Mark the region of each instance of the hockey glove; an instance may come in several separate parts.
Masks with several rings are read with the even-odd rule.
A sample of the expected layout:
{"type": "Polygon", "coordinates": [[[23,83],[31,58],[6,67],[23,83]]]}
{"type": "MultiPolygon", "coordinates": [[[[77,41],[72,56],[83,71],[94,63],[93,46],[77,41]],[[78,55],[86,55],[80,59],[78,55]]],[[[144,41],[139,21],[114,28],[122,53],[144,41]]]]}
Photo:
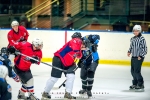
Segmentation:
{"type": "Polygon", "coordinates": [[[35,61],[38,60],[39,60],[37,56],[35,56],[31,58],[34,58],[34,59],[30,59],[30,62],[34,64],[34,63],[38,63],[38,61],[35,61]],[[33,60],[35,59],[36,59],[37,60],[33,60]]]}
{"type": "Polygon", "coordinates": [[[11,54],[15,53],[16,49],[12,46],[11,45],[8,49],[8,52],[11,54]]]}

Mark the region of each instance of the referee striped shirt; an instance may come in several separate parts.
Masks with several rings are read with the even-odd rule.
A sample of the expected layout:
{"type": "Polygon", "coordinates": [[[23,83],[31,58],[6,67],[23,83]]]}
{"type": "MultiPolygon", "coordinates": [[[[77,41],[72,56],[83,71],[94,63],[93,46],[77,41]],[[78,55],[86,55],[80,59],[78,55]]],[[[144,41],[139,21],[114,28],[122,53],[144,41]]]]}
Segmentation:
{"type": "Polygon", "coordinates": [[[145,38],[140,34],[139,36],[135,36],[131,38],[130,43],[130,47],[128,51],[128,52],[132,54],[132,57],[145,57],[145,56],[147,53],[147,47],[145,38]]]}

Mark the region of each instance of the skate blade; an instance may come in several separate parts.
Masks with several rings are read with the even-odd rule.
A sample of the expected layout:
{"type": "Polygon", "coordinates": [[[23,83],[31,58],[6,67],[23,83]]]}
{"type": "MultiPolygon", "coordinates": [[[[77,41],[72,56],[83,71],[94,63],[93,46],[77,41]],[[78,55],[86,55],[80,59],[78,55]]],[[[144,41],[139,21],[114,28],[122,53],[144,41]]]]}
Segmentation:
{"type": "Polygon", "coordinates": [[[50,98],[48,98],[42,97],[41,100],[50,100],[50,98]]]}
{"type": "Polygon", "coordinates": [[[142,89],[135,89],[135,92],[144,92],[146,90],[142,89]]]}

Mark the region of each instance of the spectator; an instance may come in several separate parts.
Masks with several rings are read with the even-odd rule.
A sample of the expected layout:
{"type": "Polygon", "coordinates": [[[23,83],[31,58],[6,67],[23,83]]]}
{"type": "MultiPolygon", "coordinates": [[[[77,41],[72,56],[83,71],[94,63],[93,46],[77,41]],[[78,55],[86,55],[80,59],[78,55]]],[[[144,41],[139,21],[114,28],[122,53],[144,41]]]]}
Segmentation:
{"type": "Polygon", "coordinates": [[[28,28],[28,20],[26,16],[24,15],[26,14],[22,14],[20,17],[20,25],[24,26],[24,27],[28,28]]]}

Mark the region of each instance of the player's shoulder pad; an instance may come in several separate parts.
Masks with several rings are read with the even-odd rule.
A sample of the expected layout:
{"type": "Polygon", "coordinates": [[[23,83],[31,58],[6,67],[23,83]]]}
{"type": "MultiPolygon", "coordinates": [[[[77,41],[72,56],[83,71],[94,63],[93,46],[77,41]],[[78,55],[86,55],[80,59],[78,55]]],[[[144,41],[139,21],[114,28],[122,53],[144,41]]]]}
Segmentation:
{"type": "Polygon", "coordinates": [[[71,41],[71,42],[76,43],[82,43],[82,39],[78,38],[73,38],[71,41]]]}
{"type": "Polygon", "coordinates": [[[8,33],[7,35],[9,36],[9,35],[13,34],[13,29],[11,29],[8,33]]]}
{"type": "Polygon", "coordinates": [[[27,29],[23,26],[18,26],[19,28],[19,30],[25,30],[27,29]]]}

